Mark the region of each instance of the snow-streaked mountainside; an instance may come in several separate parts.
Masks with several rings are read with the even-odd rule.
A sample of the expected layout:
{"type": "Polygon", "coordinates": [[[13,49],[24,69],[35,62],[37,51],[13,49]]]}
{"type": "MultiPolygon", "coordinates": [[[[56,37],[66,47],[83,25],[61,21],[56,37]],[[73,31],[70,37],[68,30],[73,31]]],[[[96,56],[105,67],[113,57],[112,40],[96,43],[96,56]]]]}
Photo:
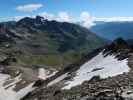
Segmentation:
{"type": "Polygon", "coordinates": [[[96,56],[94,57],[90,60],[81,66],[79,70],[76,72],[76,76],[74,77],[72,81],[65,82],[67,83],[65,84],[69,84],[62,89],[69,89],[74,86],[79,85],[85,81],[89,81],[92,77],[96,76],[100,76],[102,78],[106,78],[114,76],[121,74],[123,74],[125,72],[129,72],[130,68],[128,67],[128,63],[127,59],[122,60],[118,60],[112,53],[112,55],[104,56],[103,52],[101,52],[96,56]],[[118,67],[115,67],[116,66],[118,67]]]}
{"type": "MultiPolygon", "coordinates": [[[[56,69],[39,67],[35,69],[33,68],[34,69],[27,68],[23,66],[23,67],[8,66],[2,65],[0,71],[0,100],[55,100],[73,100],[73,95],[75,98],[75,100],[86,100],[90,98],[100,98],[99,96],[103,95],[103,93],[107,94],[103,96],[107,97],[105,98],[114,98],[113,100],[117,98],[114,96],[118,95],[118,98],[133,98],[132,94],[133,90],[131,86],[133,79],[132,77],[133,73],[133,51],[131,47],[123,39],[119,38],[114,41],[110,44],[108,45],[95,50],[82,58],[82,59],[77,62],[74,63],[67,66],[63,69],[57,71],[56,69]],[[130,94],[129,93],[128,95],[129,91],[131,91],[130,94]]],[[[104,99],[107,100],[111,100],[109,99],[104,99]]]]}
{"type": "MultiPolygon", "coordinates": [[[[114,100],[116,99],[115,95],[118,95],[119,98],[133,98],[132,94],[133,90],[130,85],[131,83],[132,85],[133,77],[132,79],[133,71],[133,53],[132,49],[123,39],[119,38],[108,45],[95,50],[87,55],[77,62],[74,63],[67,66],[63,69],[59,70],[58,71],[52,68],[53,69],[48,69],[41,67],[36,68],[38,69],[32,69],[24,67],[7,66],[3,65],[3,68],[1,65],[0,78],[0,100],[55,100],[73,100],[73,95],[75,98],[75,100],[86,100],[90,98],[100,98],[98,94],[103,95],[103,93],[107,93],[105,97],[110,98],[111,95],[113,99],[114,100]],[[130,94],[127,93],[131,90],[130,94]]],[[[106,100],[111,100],[109,99],[105,99],[106,100]]]]}
{"type": "MultiPolygon", "coordinates": [[[[84,81],[88,81],[95,76],[100,76],[100,78],[106,78],[116,76],[120,74],[122,74],[126,72],[129,72],[130,70],[129,66],[128,65],[128,60],[126,58],[122,60],[118,60],[115,56],[114,54],[105,56],[105,55],[102,50],[101,52],[90,60],[86,62],[84,63],[86,64],[81,65],[79,69],[76,71],[76,75],[74,76],[72,80],[65,82],[66,86],[61,89],[70,89],[75,86],[82,84],[84,81]],[[116,66],[118,67],[115,67],[116,66]]],[[[49,83],[48,86],[50,86],[59,82],[69,76],[68,72],[66,72],[66,73],[58,77],[54,80],[49,83]]]]}
{"type": "MultiPolygon", "coordinates": [[[[7,68],[2,71],[1,69],[0,76],[0,100],[20,100],[26,96],[26,95],[38,87],[34,87],[33,85],[34,85],[36,81],[35,80],[41,79],[43,80],[54,75],[57,71],[52,71],[52,72],[51,74],[50,70],[47,70],[43,68],[39,68],[36,72],[32,73],[29,72],[29,75],[31,75],[31,76],[28,76],[28,74],[26,74],[27,72],[22,72],[21,74],[21,71],[25,71],[24,70],[19,71],[21,70],[14,71],[8,68],[7,68]],[[32,76],[32,74],[38,75],[36,77],[36,78],[32,76]],[[35,79],[30,80],[28,79],[30,77],[35,79]],[[5,73],[7,70],[8,74],[5,73]],[[25,78],[26,77],[28,78],[25,78]]],[[[26,71],[27,70],[28,71],[28,69],[25,70],[26,71]]]]}
{"type": "Polygon", "coordinates": [[[33,83],[28,85],[27,86],[23,88],[18,91],[15,91],[14,89],[17,83],[19,83],[21,80],[20,76],[18,76],[14,78],[12,78],[8,75],[4,74],[0,74],[0,100],[20,100],[21,99],[30,92],[36,88],[34,88],[32,87],[33,83]]]}
{"type": "MultiPolygon", "coordinates": [[[[133,91],[130,87],[130,83],[126,82],[128,81],[132,81],[131,75],[133,75],[132,72],[133,64],[132,66],[133,54],[132,48],[122,39],[120,38],[110,44],[104,47],[95,50],[91,53],[84,57],[79,61],[66,67],[62,70],[58,71],[54,76],[49,77],[45,80],[39,80],[35,82],[34,86],[38,87],[37,91],[36,89],[24,98],[24,100],[31,100],[34,98],[38,98],[37,100],[42,100],[40,99],[39,98],[43,98],[45,100],[53,100],[52,98],[55,100],[73,100],[72,97],[75,96],[76,100],[87,100],[91,97],[96,98],[94,97],[99,97],[98,93],[107,93],[106,97],[114,96],[111,98],[115,98],[115,95],[119,95],[118,97],[124,98],[131,97],[130,95],[126,94],[130,89],[133,91]],[[83,98],[87,98],[88,99],[83,99],[83,98]],[[124,82],[122,81],[125,80],[124,82]],[[110,92],[105,92],[108,91],[110,92]],[[59,98],[57,99],[54,98],[59,98]]],[[[107,100],[111,100],[109,99],[104,99],[107,100]]],[[[111,99],[114,100],[116,99],[111,99]]]]}
{"type": "MultiPolygon", "coordinates": [[[[84,81],[88,81],[95,76],[100,76],[100,78],[106,78],[116,76],[120,74],[122,74],[130,71],[130,69],[128,65],[128,59],[126,54],[125,54],[127,51],[125,50],[130,48],[126,45],[128,45],[125,41],[120,38],[116,40],[112,43],[112,44],[101,50],[94,56],[88,60],[87,60],[80,65],[76,70],[70,73],[69,71],[68,71],[60,76],[56,78],[56,79],[49,83],[55,84],[54,83],[54,82],[57,83],[62,80],[66,78],[68,76],[73,73],[75,74],[72,78],[72,80],[65,82],[65,87],[62,88],[65,89],[70,89],[75,86],[82,84],[84,81]],[[126,52],[124,54],[123,53],[123,52],[126,52]],[[122,50],[123,50],[125,51],[121,51],[122,50]],[[118,67],[115,67],[116,66],[118,67]]],[[[71,69],[72,71],[71,67],[69,70],[71,69]]]]}

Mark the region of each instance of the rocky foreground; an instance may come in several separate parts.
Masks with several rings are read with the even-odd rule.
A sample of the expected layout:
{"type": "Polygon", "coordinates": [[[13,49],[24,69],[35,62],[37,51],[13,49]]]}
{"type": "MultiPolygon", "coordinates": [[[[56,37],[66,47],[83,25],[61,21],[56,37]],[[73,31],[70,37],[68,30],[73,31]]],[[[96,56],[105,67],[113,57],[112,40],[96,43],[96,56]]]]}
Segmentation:
{"type": "Polygon", "coordinates": [[[1,55],[0,64],[0,100],[132,100],[133,98],[133,51],[132,47],[127,44],[123,39],[119,38],[110,44],[104,47],[95,50],[87,55],[77,62],[74,63],[67,66],[63,69],[57,71],[56,69],[39,66],[35,68],[30,68],[26,66],[20,66],[16,65],[16,63],[17,59],[11,55],[7,57],[3,56],[3,58],[1,55]]]}

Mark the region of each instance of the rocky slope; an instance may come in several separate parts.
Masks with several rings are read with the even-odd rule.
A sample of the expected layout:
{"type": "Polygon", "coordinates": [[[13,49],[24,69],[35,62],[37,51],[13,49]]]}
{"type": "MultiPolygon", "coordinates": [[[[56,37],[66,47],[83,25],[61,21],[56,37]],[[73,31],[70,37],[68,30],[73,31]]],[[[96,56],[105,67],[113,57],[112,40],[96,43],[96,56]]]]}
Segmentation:
{"type": "Polygon", "coordinates": [[[22,99],[25,100],[34,100],[32,99],[41,100],[132,100],[133,98],[133,85],[132,87],[133,81],[133,77],[132,79],[133,71],[133,62],[132,64],[133,58],[133,51],[132,49],[123,39],[119,38],[109,45],[106,46],[102,48],[97,49],[91,53],[84,57],[79,61],[75,63],[68,66],[62,70],[56,73],[56,74],[45,80],[39,80],[35,82],[34,87],[39,87],[27,95],[22,99]]]}
{"type": "Polygon", "coordinates": [[[72,64],[71,64],[60,70],[53,69],[52,67],[47,68],[43,67],[34,68],[25,66],[16,66],[12,64],[16,63],[16,60],[14,57],[10,56],[6,58],[5,56],[1,56],[0,63],[0,91],[1,95],[0,96],[0,100],[132,100],[133,98],[133,77],[132,79],[133,73],[133,50],[123,39],[119,38],[110,44],[95,50],[88,54],[78,61],[72,64]]]}

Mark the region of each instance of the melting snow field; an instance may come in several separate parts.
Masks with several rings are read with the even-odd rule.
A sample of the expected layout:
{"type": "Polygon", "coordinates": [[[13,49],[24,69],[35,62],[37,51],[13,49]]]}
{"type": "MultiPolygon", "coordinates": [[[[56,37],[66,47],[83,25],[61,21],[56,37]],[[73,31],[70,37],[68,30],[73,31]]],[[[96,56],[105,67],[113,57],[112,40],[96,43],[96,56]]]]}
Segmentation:
{"type": "Polygon", "coordinates": [[[94,76],[98,76],[98,75],[102,78],[106,78],[114,76],[121,74],[123,74],[125,72],[129,72],[130,68],[129,68],[127,63],[128,63],[127,59],[121,60],[122,61],[116,60],[118,59],[114,57],[116,56],[110,55],[109,55],[105,57],[104,57],[102,52],[100,53],[89,61],[85,63],[85,64],[81,66],[79,70],[76,72],[76,76],[74,77],[72,81],[70,81],[66,82],[66,86],[61,89],[70,89],[70,88],[83,83],[84,81],[89,80],[94,76]],[[99,69],[101,70],[96,70],[95,69],[99,69]],[[96,71],[92,71],[94,70],[95,70],[96,71]]]}
{"type": "Polygon", "coordinates": [[[20,90],[17,92],[12,89],[17,85],[15,84],[21,80],[20,77],[22,76],[20,75],[17,77],[13,79],[11,79],[9,75],[5,74],[0,74],[0,100],[19,100],[25,96],[26,95],[33,90],[35,89],[32,87],[33,83],[31,84],[30,84],[24,88],[20,90]],[[9,84],[4,86],[3,84],[8,80],[13,80],[13,82],[9,84]]]}

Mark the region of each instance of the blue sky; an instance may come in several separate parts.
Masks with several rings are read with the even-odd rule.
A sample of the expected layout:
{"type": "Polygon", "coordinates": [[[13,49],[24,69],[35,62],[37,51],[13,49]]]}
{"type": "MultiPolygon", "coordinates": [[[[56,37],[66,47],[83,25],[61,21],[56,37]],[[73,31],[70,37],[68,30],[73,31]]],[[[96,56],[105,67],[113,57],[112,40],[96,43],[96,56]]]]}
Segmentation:
{"type": "Polygon", "coordinates": [[[34,14],[35,14],[39,12],[45,12],[56,13],[62,11],[66,11],[75,15],[77,15],[83,11],[87,11],[92,14],[96,16],[133,16],[132,9],[133,11],[133,5],[132,7],[133,1],[133,0],[1,0],[0,7],[0,16],[10,16],[23,15],[27,13],[20,12],[16,10],[16,7],[21,5],[32,4],[41,4],[44,6],[33,13],[34,14]]]}
{"type": "MultiPolygon", "coordinates": [[[[122,17],[122,16],[126,17],[133,16],[132,9],[133,11],[133,0],[1,0],[0,7],[0,20],[10,18],[8,17],[21,16],[31,16],[43,13],[52,14],[55,16],[58,16],[60,12],[65,12],[64,16],[65,15],[71,16],[76,19],[80,19],[79,16],[84,12],[88,13],[88,15],[97,17],[111,17],[115,16],[122,17]]],[[[83,14],[86,15],[87,15],[87,14],[83,14]]]]}

